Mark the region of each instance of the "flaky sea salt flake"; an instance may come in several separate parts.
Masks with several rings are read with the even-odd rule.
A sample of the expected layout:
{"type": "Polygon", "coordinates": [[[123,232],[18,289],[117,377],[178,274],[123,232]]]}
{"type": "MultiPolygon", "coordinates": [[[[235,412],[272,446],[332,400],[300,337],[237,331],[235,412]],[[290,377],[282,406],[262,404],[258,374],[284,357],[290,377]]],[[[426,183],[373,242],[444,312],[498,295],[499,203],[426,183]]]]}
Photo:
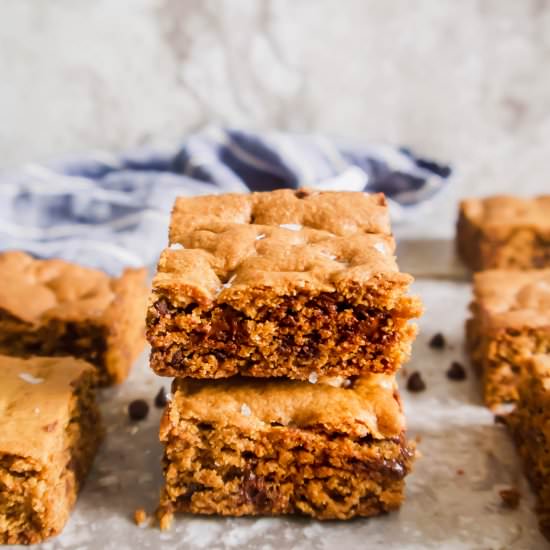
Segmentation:
{"type": "Polygon", "coordinates": [[[19,378],[26,382],[30,384],[39,384],[45,381],[44,380],[43,378],[36,377],[29,373],[23,372],[19,374],[19,378]]]}
{"type": "Polygon", "coordinates": [[[280,224],[279,228],[280,227],[288,230],[295,231],[300,231],[303,227],[303,226],[299,224],[295,224],[289,223],[291,224],[280,224]]]}
{"type": "Polygon", "coordinates": [[[247,405],[243,403],[241,406],[240,411],[243,416],[247,416],[247,417],[251,415],[251,410],[248,405],[247,405]]]}
{"type": "Polygon", "coordinates": [[[316,372],[311,372],[308,377],[308,381],[312,384],[316,384],[318,380],[318,376],[316,372]]]}
{"type": "Polygon", "coordinates": [[[236,275],[233,275],[227,282],[222,285],[222,288],[226,288],[226,289],[231,287],[235,279],[236,279],[236,275]]]}

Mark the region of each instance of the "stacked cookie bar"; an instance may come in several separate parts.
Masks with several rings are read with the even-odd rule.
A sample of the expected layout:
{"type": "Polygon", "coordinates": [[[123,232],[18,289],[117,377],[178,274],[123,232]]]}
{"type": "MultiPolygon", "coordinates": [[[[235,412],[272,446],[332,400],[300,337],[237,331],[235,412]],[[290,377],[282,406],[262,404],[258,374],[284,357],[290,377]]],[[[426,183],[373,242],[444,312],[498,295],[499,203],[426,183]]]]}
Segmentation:
{"type": "Polygon", "coordinates": [[[178,199],[173,210],[168,248],[161,255],[150,301],[147,322],[152,368],[160,375],[175,376],[173,395],[161,423],[160,436],[165,445],[164,462],[165,485],[160,506],[161,526],[168,526],[173,512],[232,515],[303,514],[323,519],[373,515],[398,507],[403,498],[403,479],[410,469],[415,450],[405,437],[405,424],[394,375],[409,355],[416,328],[408,322],[422,311],[418,299],[407,294],[413,278],[398,271],[385,198],[381,195],[282,190],[273,192],[178,199]]]}
{"type": "Polygon", "coordinates": [[[467,344],[474,364],[482,376],[485,402],[490,408],[497,408],[503,404],[517,401],[517,386],[525,359],[535,353],[550,353],[550,315],[548,306],[550,277],[550,194],[529,199],[503,195],[477,199],[466,199],[461,202],[458,216],[456,241],[458,253],[468,267],[474,271],[474,298],[470,307],[472,314],[466,325],[467,344]]]}

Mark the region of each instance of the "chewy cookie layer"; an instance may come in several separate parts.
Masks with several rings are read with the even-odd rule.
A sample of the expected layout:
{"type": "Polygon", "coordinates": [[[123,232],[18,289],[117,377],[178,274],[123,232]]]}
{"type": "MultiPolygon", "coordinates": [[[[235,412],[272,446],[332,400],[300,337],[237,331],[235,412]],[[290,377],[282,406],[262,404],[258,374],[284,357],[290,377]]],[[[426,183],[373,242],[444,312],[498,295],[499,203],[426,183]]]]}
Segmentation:
{"type": "Polygon", "coordinates": [[[302,514],[321,519],[346,519],[356,516],[370,516],[398,508],[403,499],[404,478],[411,468],[415,448],[406,441],[404,419],[393,376],[372,375],[352,381],[339,378],[316,384],[289,380],[265,380],[235,377],[230,379],[212,381],[177,379],[173,386],[173,398],[166,410],[161,425],[160,437],[165,445],[164,464],[165,485],[159,511],[162,526],[167,528],[174,512],[239,516],[260,515],[302,514]]]}
{"type": "Polygon", "coordinates": [[[474,277],[474,299],[471,305],[472,318],[467,321],[466,329],[468,345],[474,365],[478,368],[482,376],[485,402],[489,407],[494,407],[506,402],[514,402],[517,398],[517,385],[525,358],[535,354],[550,353],[550,269],[525,271],[493,270],[477,273],[474,277]]]}
{"type": "Polygon", "coordinates": [[[0,254],[0,353],[19,356],[56,356],[71,355],[88,361],[96,366],[100,384],[107,385],[123,381],[127,376],[133,362],[145,345],[144,328],[147,294],[145,270],[126,270],[120,278],[110,278],[103,272],[58,260],[37,260],[22,252],[13,251],[0,254]]]}
{"type": "Polygon", "coordinates": [[[550,194],[530,199],[508,196],[495,196],[482,199],[468,199],[461,202],[457,227],[457,246],[459,254],[467,265],[475,271],[486,269],[525,269],[550,267],[550,194]]]}
{"type": "Polygon", "coordinates": [[[537,510],[541,530],[550,541],[550,390],[550,355],[534,356],[526,363],[519,388],[519,398],[514,412],[506,419],[515,440],[526,473],[537,496],[537,510]]]}
{"type": "Polygon", "coordinates": [[[94,370],[91,365],[73,358],[40,358],[22,359],[0,355],[0,420],[0,544],[26,544],[38,542],[61,531],[67,520],[77,496],[79,488],[90,467],[102,435],[99,413],[96,407],[93,388],[94,370]]]}
{"type": "Polygon", "coordinates": [[[159,262],[148,313],[148,339],[152,346],[151,366],[160,375],[218,379],[238,374],[257,377],[281,376],[305,380],[313,373],[321,376],[358,375],[370,372],[394,372],[408,357],[416,327],[407,322],[421,313],[420,301],[406,293],[413,277],[399,272],[395,260],[386,202],[382,195],[281,190],[273,192],[178,199],[173,210],[170,234],[171,247],[164,251],[159,262]]]}

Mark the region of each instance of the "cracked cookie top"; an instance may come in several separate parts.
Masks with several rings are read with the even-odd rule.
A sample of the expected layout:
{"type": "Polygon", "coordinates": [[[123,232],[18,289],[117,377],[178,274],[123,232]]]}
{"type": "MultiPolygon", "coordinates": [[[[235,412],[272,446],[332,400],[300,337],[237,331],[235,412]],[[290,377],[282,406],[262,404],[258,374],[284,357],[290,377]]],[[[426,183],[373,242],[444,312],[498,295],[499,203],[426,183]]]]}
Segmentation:
{"type": "Polygon", "coordinates": [[[490,238],[499,239],[506,239],[515,231],[521,228],[528,228],[546,234],[550,237],[550,194],[532,198],[526,198],[504,195],[497,195],[485,198],[472,198],[461,201],[460,208],[466,218],[490,238]]]}
{"type": "Polygon", "coordinates": [[[195,301],[203,304],[227,297],[246,288],[268,288],[279,294],[293,293],[298,289],[329,291],[352,284],[361,285],[367,283],[384,287],[396,286],[404,289],[413,279],[408,275],[399,273],[394,255],[395,243],[391,235],[388,211],[384,196],[380,194],[280,190],[267,193],[235,194],[177,199],[173,210],[170,231],[170,246],[162,252],[153,286],[156,291],[168,295],[176,303],[183,305],[195,301]]]}
{"type": "Polygon", "coordinates": [[[550,331],[550,269],[520,271],[508,270],[490,270],[477,273],[474,277],[474,297],[473,308],[481,315],[482,321],[488,328],[547,327],[550,331]]]}
{"type": "Polygon", "coordinates": [[[0,308],[16,318],[30,324],[37,325],[46,322],[50,319],[70,320],[75,321],[102,318],[109,315],[109,306],[114,303],[117,293],[124,284],[139,279],[145,293],[145,270],[126,270],[121,278],[115,279],[100,271],[57,259],[39,260],[22,251],[10,251],[0,254],[0,308]]]}
{"type": "Polygon", "coordinates": [[[65,443],[65,430],[70,418],[73,396],[76,388],[84,376],[93,377],[94,369],[89,363],[73,358],[36,358],[22,359],[0,355],[0,369],[2,380],[0,387],[0,417],[2,421],[2,430],[0,430],[0,454],[11,455],[47,462],[57,453],[63,452],[65,443]]]}
{"type": "Polygon", "coordinates": [[[173,386],[173,396],[160,432],[165,434],[182,420],[214,424],[218,427],[236,426],[246,431],[262,430],[277,426],[319,430],[331,433],[343,433],[355,437],[371,437],[378,439],[399,436],[406,427],[394,377],[383,375],[370,375],[352,380],[334,378],[325,380],[319,379],[316,383],[277,379],[258,380],[238,377],[220,380],[175,379],[173,386]]]}

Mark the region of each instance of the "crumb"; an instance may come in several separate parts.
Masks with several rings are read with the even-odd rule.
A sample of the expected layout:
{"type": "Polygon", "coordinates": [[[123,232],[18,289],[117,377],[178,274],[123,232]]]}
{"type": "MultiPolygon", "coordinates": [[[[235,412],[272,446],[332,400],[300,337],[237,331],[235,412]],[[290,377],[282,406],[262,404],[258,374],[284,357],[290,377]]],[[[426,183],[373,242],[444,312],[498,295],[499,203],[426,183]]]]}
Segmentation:
{"type": "Polygon", "coordinates": [[[519,505],[521,495],[516,488],[507,488],[509,489],[504,489],[498,492],[502,501],[502,506],[506,508],[512,509],[516,509],[519,505]]]}
{"type": "Polygon", "coordinates": [[[420,444],[422,440],[422,436],[419,434],[417,434],[414,439],[415,439],[416,443],[420,444]]]}
{"type": "Polygon", "coordinates": [[[135,522],[137,526],[142,526],[148,520],[148,516],[144,509],[143,508],[139,508],[134,511],[134,522],[135,522]]]}
{"type": "Polygon", "coordinates": [[[446,344],[445,338],[444,337],[442,333],[436,333],[431,339],[429,342],[429,347],[440,350],[445,348],[446,344]]]}
{"type": "Polygon", "coordinates": [[[162,507],[157,510],[157,517],[159,521],[160,530],[165,531],[170,529],[173,521],[173,512],[170,510],[162,507]]]}
{"type": "Polygon", "coordinates": [[[135,420],[137,421],[145,419],[148,415],[149,411],[149,406],[145,400],[141,399],[136,399],[129,404],[128,409],[128,414],[131,420],[135,420]]]}
{"type": "Polygon", "coordinates": [[[461,476],[465,473],[463,469],[460,468],[456,470],[456,474],[461,476]]]}
{"type": "Polygon", "coordinates": [[[447,379],[455,381],[461,381],[466,379],[467,375],[466,371],[463,365],[457,361],[453,361],[450,366],[446,373],[447,379]]]}
{"type": "Polygon", "coordinates": [[[164,387],[162,386],[159,390],[154,400],[154,403],[157,408],[163,408],[167,405],[168,401],[168,399],[166,391],[164,387]]]}
{"type": "Polygon", "coordinates": [[[407,383],[407,390],[411,392],[420,392],[426,390],[426,385],[419,371],[415,371],[409,376],[407,383]]]}
{"type": "Polygon", "coordinates": [[[402,368],[401,371],[402,376],[406,378],[408,377],[409,373],[407,369],[406,368],[402,368]]]}

